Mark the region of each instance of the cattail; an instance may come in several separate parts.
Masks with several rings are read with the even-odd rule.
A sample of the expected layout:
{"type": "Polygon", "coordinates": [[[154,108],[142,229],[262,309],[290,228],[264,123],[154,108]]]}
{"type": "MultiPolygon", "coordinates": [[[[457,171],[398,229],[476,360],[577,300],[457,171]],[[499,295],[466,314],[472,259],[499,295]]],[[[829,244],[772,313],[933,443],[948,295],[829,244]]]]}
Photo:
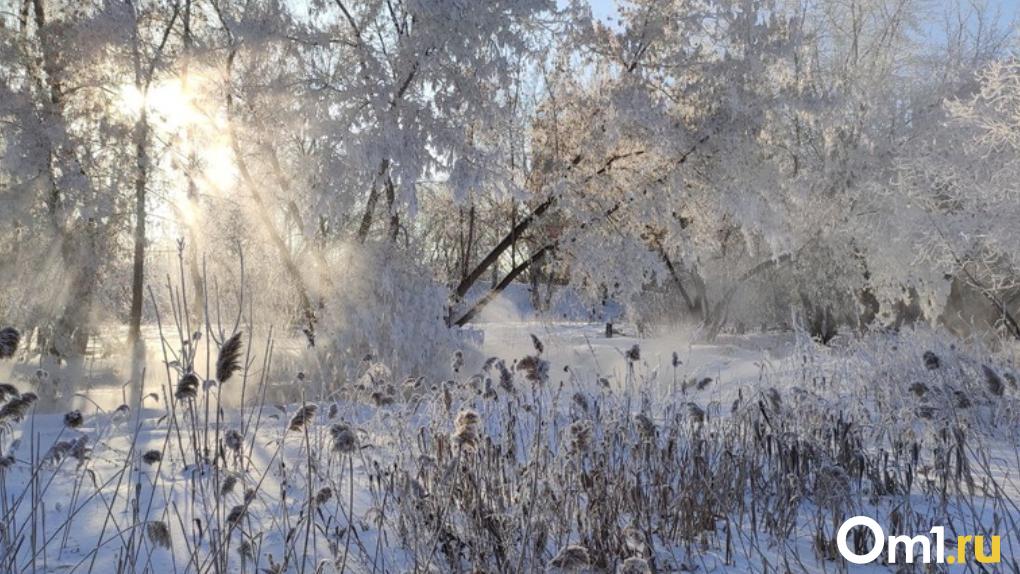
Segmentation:
{"type": "Polygon", "coordinates": [[[0,410],[0,421],[12,423],[20,422],[26,416],[28,411],[38,398],[33,392],[26,392],[6,403],[0,410]]]}
{"type": "Polygon", "coordinates": [[[687,404],[688,415],[693,422],[700,424],[704,422],[705,418],[705,411],[698,405],[692,402],[687,404]]]}
{"type": "Polygon", "coordinates": [[[179,400],[185,400],[197,398],[198,389],[200,382],[199,378],[192,372],[187,372],[179,380],[175,393],[175,397],[179,400]]]}
{"type": "Polygon", "coordinates": [[[696,390],[703,390],[709,386],[713,381],[713,379],[709,377],[701,378],[696,385],[696,390]]]}
{"type": "Polygon", "coordinates": [[[462,451],[467,452],[472,452],[477,450],[479,436],[477,427],[480,421],[479,415],[473,409],[464,409],[459,412],[455,420],[455,429],[451,436],[451,440],[456,447],[462,451]]]}
{"type": "Polygon", "coordinates": [[[356,451],[359,446],[359,442],[357,434],[349,425],[342,423],[337,423],[331,427],[330,432],[333,442],[333,448],[334,452],[342,454],[350,454],[356,451]]]}
{"type": "Polygon", "coordinates": [[[313,404],[308,404],[301,407],[291,420],[289,427],[289,431],[300,431],[304,429],[306,425],[312,423],[317,410],[317,406],[313,404]]]}
{"type": "Polygon", "coordinates": [[[675,350],[672,354],[672,359],[671,363],[673,368],[676,368],[682,365],[682,361],[676,351],[675,350]]]}
{"type": "Polygon", "coordinates": [[[983,365],[982,367],[989,392],[995,396],[1003,396],[1005,389],[1005,384],[997,372],[987,365],[983,365]]]}
{"type": "Polygon", "coordinates": [[[941,365],[941,361],[938,355],[936,355],[933,351],[927,350],[923,355],[923,360],[925,365],[927,369],[931,370],[935,370],[939,369],[941,365]]]}
{"type": "Polygon", "coordinates": [[[401,385],[401,391],[405,400],[415,399],[420,397],[425,386],[425,377],[407,377],[401,385]]]}
{"type": "Polygon", "coordinates": [[[88,459],[90,450],[88,447],[87,437],[83,436],[78,439],[67,441],[59,441],[52,445],[42,459],[47,463],[56,464],[68,457],[74,458],[80,462],[83,462],[88,459]]]}
{"type": "Polygon", "coordinates": [[[0,458],[0,469],[6,470],[12,468],[16,462],[15,456],[8,454],[0,458]]]}
{"type": "Polygon", "coordinates": [[[82,413],[78,410],[72,410],[64,415],[63,422],[66,428],[76,429],[82,426],[84,419],[82,413]]]}
{"type": "Polygon", "coordinates": [[[233,526],[237,525],[241,520],[244,516],[246,512],[244,505],[236,505],[231,509],[226,518],[227,524],[233,526]]]}
{"type": "Polygon", "coordinates": [[[625,353],[625,358],[630,362],[636,362],[640,360],[640,349],[639,345],[635,344],[625,353]]]}
{"type": "Polygon", "coordinates": [[[647,561],[643,558],[632,556],[623,561],[618,570],[618,574],[652,574],[652,571],[647,561]]]}
{"type": "Polygon", "coordinates": [[[255,500],[256,496],[256,492],[253,488],[249,488],[245,490],[244,496],[244,500],[245,504],[251,504],[255,500]]]}
{"type": "Polygon", "coordinates": [[[242,540],[239,545],[237,551],[242,560],[250,560],[254,558],[253,548],[248,540],[242,540]]]}
{"type": "Polygon", "coordinates": [[[490,400],[494,400],[498,397],[492,381],[489,377],[485,379],[484,387],[483,398],[490,400]]]}
{"type": "Polygon", "coordinates": [[[91,449],[89,445],[89,436],[83,435],[72,441],[70,452],[70,456],[71,456],[81,463],[82,463],[89,459],[91,453],[91,449]]]}
{"type": "Polygon", "coordinates": [[[540,355],[544,352],[544,345],[536,335],[530,334],[533,346],[537,354],[540,355]]]}
{"type": "Polygon", "coordinates": [[[334,419],[338,414],[339,410],[339,406],[335,403],[331,403],[328,412],[328,419],[334,419]]]}
{"type": "Polygon", "coordinates": [[[375,391],[371,393],[370,397],[377,407],[382,407],[391,405],[395,402],[395,398],[390,394],[383,391],[375,391]]]}
{"type": "Polygon", "coordinates": [[[521,359],[516,365],[516,369],[525,373],[526,379],[534,383],[543,383],[547,382],[549,374],[549,366],[548,362],[536,356],[529,355],[521,359]]]}
{"type": "Polygon", "coordinates": [[[635,416],[635,420],[640,437],[645,440],[653,439],[656,432],[656,427],[649,417],[642,413],[635,416]]]}
{"type": "Polygon", "coordinates": [[[480,394],[484,385],[484,376],[479,373],[473,375],[469,378],[467,383],[470,388],[476,392],[476,394],[480,394]]]}
{"type": "Polygon", "coordinates": [[[236,477],[232,475],[228,475],[224,480],[221,486],[220,492],[221,496],[225,496],[232,493],[238,481],[236,477]]]}
{"type": "Polygon", "coordinates": [[[588,412],[590,407],[588,399],[586,395],[579,391],[573,394],[572,398],[573,402],[585,412],[588,412]]]}
{"type": "Polygon", "coordinates": [[[590,424],[586,421],[577,421],[568,426],[568,431],[570,439],[570,451],[578,453],[587,451],[590,443],[592,429],[590,424]]]}
{"type": "Polygon", "coordinates": [[[56,465],[69,454],[73,446],[72,441],[58,441],[52,445],[43,457],[43,461],[46,463],[56,465]]]}
{"type": "Polygon", "coordinates": [[[780,392],[774,387],[770,387],[767,392],[767,397],[774,410],[779,411],[782,405],[782,398],[780,392]]]}
{"type": "Polygon", "coordinates": [[[972,402],[969,396],[965,392],[957,390],[958,391],[954,391],[954,396],[956,400],[956,404],[957,408],[962,409],[966,409],[972,407],[972,402]]]}
{"type": "Polygon", "coordinates": [[[456,350],[453,355],[451,361],[451,368],[454,373],[459,373],[464,364],[464,358],[462,350],[456,350]]]}
{"type": "Polygon", "coordinates": [[[448,413],[452,407],[453,398],[452,393],[452,389],[454,385],[453,381],[445,381],[442,386],[442,400],[444,407],[445,411],[448,413]]]}
{"type": "Polygon", "coordinates": [[[623,530],[623,538],[624,545],[630,554],[638,556],[646,556],[648,553],[648,546],[644,534],[636,528],[632,527],[628,527],[623,530]]]}
{"type": "Polygon", "coordinates": [[[130,414],[131,410],[129,406],[124,403],[116,408],[111,417],[111,423],[116,425],[122,423],[127,420],[130,414]]]}
{"type": "Polygon", "coordinates": [[[569,545],[564,548],[551,560],[550,564],[554,567],[567,572],[574,572],[589,568],[591,565],[590,557],[588,551],[585,547],[578,545],[569,545]]]}
{"type": "Polygon", "coordinates": [[[242,342],[240,331],[225,341],[220,350],[216,365],[216,378],[221,384],[226,382],[240,369],[240,359],[242,342]]]}
{"type": "Polygon", "coordinates": [[[333,492],[331,488],[327,486],[320,489],[316,494],[314,500],[316,506],[320,506],[326,503],[332,498],[333,492]]]}
{"type": "Polygon", "coordinates": [[[263,574],[283,574],[285,569],[285,563],[277,563],[274,559],[273,555],[269,552],[268,557],[269,566],[261,570],[263,574]]]}
{"type": "Polygon", "coordinates": [[[20,335],[19,331],[12,327],[6,327],[0,330],[0,359],[5,359],[13,357],[17,349],[20,342],[20,335]]]}
{"type": "Polygon", "coordinates": [[[908,388],[908,390],[918,397],[922,397],[924,395],[928,392],[928,387],[924,383],[918,382],[913,382],[908,388]]]}
{"type": "Polygon", "coordinates": [[[452,443],[459,451],[469,453],[477,450],[479,439],[477,428],[472,426],[466,427],[457,427],[451,436],[452,443]]]}
{"type": "Polygon", "coordinates": [[[480,417],[477,412],[471,409],[464,409],[458,413],[454,424],[458,427],[467,426],[476,426],[480,421],[480,417]]]}
{"type": "Polygon", "coordinates": [[[168,549],[171,547],[171,534],[167,525],[161,521],[150,521],[146,526],[148,535],[150,540],[154,545],[168,549]]]}
{"type": "Polygon", "coordinates": [[[8,383],[0,383],[0,402],[6,401],[6,400],[20,396],[20,394],[16,387],[8,383]]]}
{"type": "Polygon", "coordinates": [[[500,387],[511,393],[515,393],[515,389],[513,383],[513,374],[506,366],[504,361],[500,360],[496,365],[500,375],[499,382],[500,387]]]}
{"type": "Polygon", "coordinates": [[[243,443],[243,437],[240,432],[234,429],[229,429],[224,436],[224,442],[227,447],[228,448],[236,453],[241,450],[243,443]]]}
{"type": "Polygon", "coordinates": [[[162,460],[162,451],[153,449],[145,452],[142,457],[143,462],[148,465],[152,465],[158,463],[162,460]]]}

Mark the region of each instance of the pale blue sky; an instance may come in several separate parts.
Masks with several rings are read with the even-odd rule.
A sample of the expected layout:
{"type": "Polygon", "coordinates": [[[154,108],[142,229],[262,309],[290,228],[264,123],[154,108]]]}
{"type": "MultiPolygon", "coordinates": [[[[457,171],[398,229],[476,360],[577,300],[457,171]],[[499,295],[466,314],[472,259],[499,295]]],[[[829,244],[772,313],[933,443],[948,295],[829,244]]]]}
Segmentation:
{"type": "MultiPolygon", "coordinates": [[[[615,17],[617,13],[616,8],[617,0],[590,0],[594,16],[604,21],[607,17],[615,17]]],[[[990,5],[998,7],[1001,11],[1004,19],[1014,18],[1020,14],[1020,0],[988,0],[990,5]]],[[[932,3],[937,5],[937,2],[932,3]]]]}

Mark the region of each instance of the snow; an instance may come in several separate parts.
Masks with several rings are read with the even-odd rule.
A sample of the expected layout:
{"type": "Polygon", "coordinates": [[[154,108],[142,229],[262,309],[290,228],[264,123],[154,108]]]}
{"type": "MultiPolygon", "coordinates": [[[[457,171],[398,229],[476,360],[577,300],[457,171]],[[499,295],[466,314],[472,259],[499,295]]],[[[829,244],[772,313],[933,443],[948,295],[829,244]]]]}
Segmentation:
{"type": "Polygon", "coordinates": [[[601,0],[100,2],[26,1],[0,15],[0,572],[148,572],[243,573],[616,571],[635,572],[846,572],[832,538],[842,520],[859,512],[907,534],[943,524],[955,534],[1004,534],[1005,571],[1020,572],[1020,481],[1020,232],[1020,66],[1015,49],[1018,28],[985,3],[621,0],[609,22],[601,0]]]}
{"type": "MultiPolygon", "coordinates": [[[[411,524],[393,519],[413,486],[395,469],[414,468],[420,445],[414,435],[445,424],[442,401],[410,396],[406,403],[374,407],[343,393],[314,401],[320,408],[308,425],[289,431],[300,404],[226,408],[219,425],[197,403],[194,412],[181,400],[168,412],[165,396],[146,399],[145,407],[130,414],[85,410],[84,425],[67,429],[62,414],[33,413],[9,435],[17,462],[3,474],[6,524],[17,529],[5,535],[7,565],[20,571],[59,572],[113,572],[124,561],[155,572],[213,571],[213,549],[228,543],[226,572],[268,571],[286,561],[288,571],[340,571],[340,559],[349,572],[412,570],[415,550],[402,544],[398,530],[411,524]],[[241,457],[226,448],[215,466],[194,461],[207,439],[213,446],[231,429],[244,431],[241,457]],[[341,421],[355,429],[362,448],[351,455],[334,452],[329,427],[341,421]],[[52,445],[86,436],[90,450],[84,458],[50,456],[52,445]],[[169,550],[154,544],[147,527],[156,520],[168,525],[171,541],[169,550]],[[233,508],[244,508],[243,520],[228,534],[219,529],[233,508]],[[161,461],[148,464],[141,459],[149,451],[163,452],[161,461]],[[242,563],[238,549],[243,540],[255,548],[242,563]],[[220,492],[228,475],[239,480],[230,492],[220,492]],[[258,491],[245,509],[245,493],[248,488],[258,491]],[[328,501],[309,502],[329,487],[328,501]],[[347,531],[349,513],[354,515],[354,529],[347,531]]],[[[623,335],[607,339],[600,323],[522,321],[485,324],[480,357],[519,358],[535,352],[532,334],[542,343],[541,358],[549,362],[549,381],[545,391],[530,391],[553,413],[552,424],[566,428],[576,407],[556,397],[578,391],[605,409],[626,408],[634,415],[648,411],[658,427],[674,402],[702,405],[712,419],[726,419],[730,403],[782,381],[783,401],[799,401],[794,391],[805,364],[815,363],[816,373],[844,371],[880,351],[878,347],[854,349],[854,362],[841,362],[840,351],[819,350],[790,334],[726,337],[710,344],[693,342],[683,333],[649,339],[635,338],[631,326],[622,325],[623,335]],[[596,377],[604,378],[607,389],[597,390],[596,377]]],[[[698,548],[656,547],[654,559],[662,571],[695,567],[702,572],[763,572],[765,561],[799,560],[788,567],[797,572],[830,572],[837,563],[818,560],[810,539],[818,506],[806,501],[789,536],[750,532],[738,524],[733,543],[740,545],[729,558],[718,540],[698,548]],[[759,547],[758,535],[770,541],[759,547]]],[[[950,501],[946,506],[917,493],[907,499],[920,520],[946,512],[958,521],[1008,520],[986,495],[950,501]]],[[[1015,480],[1014,449],[1002,440],[992,447],[994,475],[1007,487],[1015,480]]],[[[488,437],[505,429],[500,408],[470,394],[454,400],[478,408],[488,437]]],[[[859,512],[881,516],[898,497],[860,500],[859,512]]],[[[856,398],[826,396],[851,413],[856,398]]],[[[884,572],[885,566],[851,568],[851,572],[884,572]]],[[[1004,556],[1011,556],[1016,530],[1004,544],[1004,556]]],[[[484,365],[468,363],[461,373],[481,372],[484,365]]],[[[973,433],[981,431],[977,417],[968,426],[973,433]]],[[[431,568],[446,571],[437,556],[431,568]]],[[[943,362],[955,361],[946,348],[943,362]]],[[[500,393],[501,401],[518,401],[500,393]]]]}

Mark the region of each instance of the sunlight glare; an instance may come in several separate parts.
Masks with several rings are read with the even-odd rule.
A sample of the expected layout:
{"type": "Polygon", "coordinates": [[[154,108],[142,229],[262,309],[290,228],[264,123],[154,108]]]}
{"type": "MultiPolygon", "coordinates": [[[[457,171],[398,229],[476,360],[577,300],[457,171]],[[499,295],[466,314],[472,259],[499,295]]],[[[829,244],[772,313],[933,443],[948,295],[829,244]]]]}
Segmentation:
{"type": "Polygon", "coordinates": [[[168,162],[165,174],[176,173],[167,182],[169,186],[163,195],[166,200],[153,208],[156,213],[185,227],[196,225],[198,216],[187,193],[189,177],[203,196],[226,196],[235,183],[238,175],[229,138],[225,135],[227,130],[225,117],[215,104],[203,105],[202,94],[206,92],[202,76],[193,74],[186,83],[176,77],[153,83],[146,92],[131,84],[123,85],[120,91],[121,113],[136,120],[144,108],[153,137],[168,144],[167,153],[157,161],[168,162]]]}
{"type": "Polygon", "coordinates": [[[180,79],[172,79],[154,83],[145,91],[133,84],[125,84],[121,89],[120,98],[126,111],[135,117],[144,109],[150,116],[149,121],[158,125],[162,129],[168,132],[173,132],[183,128],[201,124],[206,120],[194,104],[195,91],[185,87],[180,79]]]}

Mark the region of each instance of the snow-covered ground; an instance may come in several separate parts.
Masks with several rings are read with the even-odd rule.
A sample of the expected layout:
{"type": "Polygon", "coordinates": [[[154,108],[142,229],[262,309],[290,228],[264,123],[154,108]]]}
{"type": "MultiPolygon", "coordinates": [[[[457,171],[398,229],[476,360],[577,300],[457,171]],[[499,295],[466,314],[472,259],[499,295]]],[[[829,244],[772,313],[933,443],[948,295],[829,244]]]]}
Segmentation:
{"type": "MultiPolygon", "coordinates": [[[[994,365],[1006,387],[990,395],[983,390],[982,363],[931,334],[877,336],[854,347],[828,351],[788,334],[731,337],[700,345],[683,333],[640,340],[626,324],[622,335],[607,339],[601,323],[518,321],[482,324],[481,353],[468,355],[451,382],[405,380],[378,365],[334,394],[294,405],[267,401],[259,366],[251,368],[247,407],[217,409],[216,386],[167,403],[175,388],[145,397],[143,409],[117,410],[83,403],[81,424],[59,412],[5,420],[3,494],[0,570],[15,572],[352,572],[569,570],[567,548],[584,549],[583,571],[623,569],[710,572],[837,572],[846,568],[816,536],[834,534],[834,515],[869,514],[887,523],[898,515],[902,531],[927,531],[929,520],[945,520],[955,531],[971,533],[978,527],[1003,534],[1003,572],[1015,569],[1017,476],[1015,387],[1009,365],[994,365]],[[958,447],[966,462],[947,453],[946,445],[958,447]],[[967,407],[943,402],[968,396],[967,407]],[[959,467],[944,473],[937,461],[959,467]],[[939,357],[934,369],[926,350],[939,357]]],[[[891,571],[886,566],[867,566],[852,572],[891,571]]]]}

